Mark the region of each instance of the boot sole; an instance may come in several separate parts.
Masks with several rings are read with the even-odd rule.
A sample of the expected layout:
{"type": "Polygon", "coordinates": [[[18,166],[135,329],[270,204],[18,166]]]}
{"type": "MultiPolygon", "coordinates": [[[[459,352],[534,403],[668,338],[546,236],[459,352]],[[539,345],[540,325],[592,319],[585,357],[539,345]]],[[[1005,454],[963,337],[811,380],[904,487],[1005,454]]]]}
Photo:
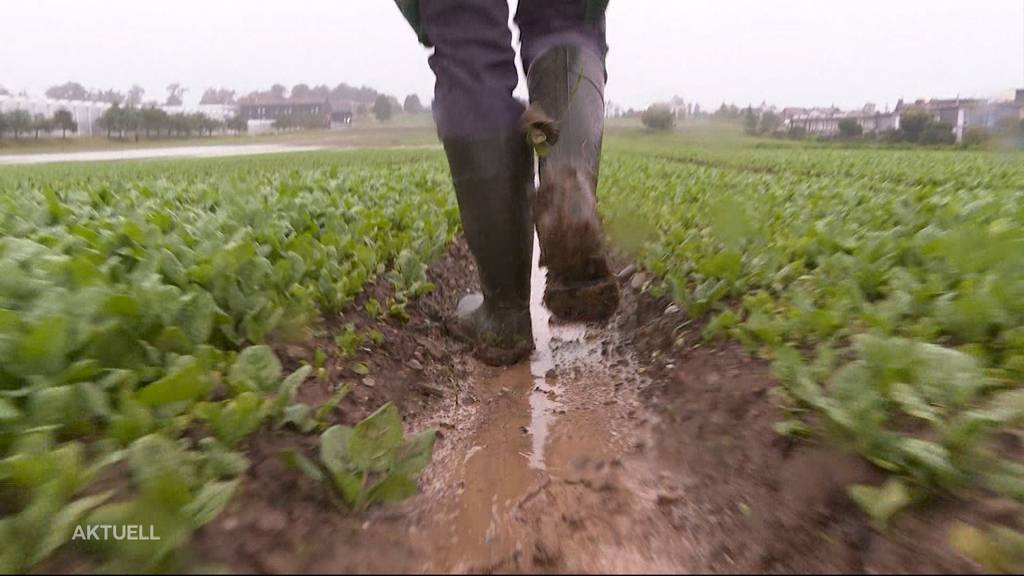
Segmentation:
{"type": "Polygon", "coordinates": [[[528,358],[535,348],[532,335],[520,345],[509,347],[505,347],[479,342],[476,335],[468,333],[462,329],[456,320],[449,320],[445,325],[449,335],[472,347],[471,354],[483,363],[493,367],[502,367],[514,365],[528,358]]]}
{"type": "Polygon", "coordinates": [[[566,283],[549,283],[545,291],[544,304],[558,318],[565,321],[588,322],[603,322],[611,318],[618,308],[620,301],[619,287],[615,278],[607,277],[595,281],[566,283]]]}

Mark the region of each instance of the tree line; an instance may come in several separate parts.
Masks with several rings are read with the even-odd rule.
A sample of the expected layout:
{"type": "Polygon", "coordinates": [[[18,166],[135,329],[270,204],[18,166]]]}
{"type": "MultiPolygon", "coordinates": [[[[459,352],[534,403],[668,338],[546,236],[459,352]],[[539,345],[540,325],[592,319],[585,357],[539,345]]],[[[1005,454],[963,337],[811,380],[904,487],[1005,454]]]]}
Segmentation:
{"type": "Polygon", "coordinates": [[[136,141],[144,134],[146,138],[201,136],[210,136],[219,131],[229,131],[239,134],[247,131],[247,121],[237,116],[221,122],[202,113],[169,113],[162,109],[151,106],[143,107],[122,107],[115,103],[98,119],[98,127],[105,132],[108,138],[125,138],[130,134],[136,141]]]}
{"type": "Polygon", "coordinates": [[[60,109],[51,116],[40,114],[32,114],[25,110],[16,110],[8,112],[0,112],[0,140],[9,134],[16,140],[24,136],[33,135],[37,140],[42,132],[48,135],[59,130],[65,139],[68,133],[77,133],[78,125],[73,116],[67,109],[60,109]]]}

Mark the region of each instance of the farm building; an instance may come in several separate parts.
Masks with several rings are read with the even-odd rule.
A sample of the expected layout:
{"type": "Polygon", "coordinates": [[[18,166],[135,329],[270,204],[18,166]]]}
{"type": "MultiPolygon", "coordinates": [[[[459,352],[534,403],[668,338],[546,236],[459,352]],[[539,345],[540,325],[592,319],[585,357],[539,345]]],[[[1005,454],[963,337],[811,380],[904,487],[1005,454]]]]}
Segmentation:
{"type": "Polygon", "coordinates": [[[330,122],[332,128],[338,128],[347,126],[351,124],[355,115],[357,107],[357,103],[350,100],[331,100],[330,122]]]}
{"type": "Polygon", "coordinates": [[[889,112],[878,112],[874,105],[868,104],[860,110],[849,112],[843,112],[836,108],[814,109],[787,109],[783,111],[785,125],[788,129],[801,128],[814,135],[832,136],[839,133],[839,125],[842,120],[852,119],[858,122],[865,134],[875,134],[897,129],[899,125],[899,117],[897,113],[889,112]]]}
{"type": "Polygon", "coordinates": [[[1024,119],[1024,90],[1018,90],[1014,100],[996,101],[977,99],[944,99],[918,100],[910,105],[901,101],[897,107],[897,113],[903,113],[912,110],[923,110],[931,114],[935,120],[951,126],[957,142],[961,142],[969,129],[978,128],[989,130],[995,128],[1003,122],[1024,119]]]}
{"type": "Polygon", "coordinates": [[[99,131],[97,125],[98,120],[110,106],[110,103],[91,101],[55,100],[44,98],[36,98],[25,96],[13,96],[0,95],[0,111],[7,112],[18,110],[24,110],[33,115],[40,114],[50,118],[58,111],[64,109],[70,112],[78,126],[78,134],[68,134],[68,136],[91,136],[99,131]]]}
{"type": "Polygon", "coordinates": [[[860,124],[865,134],[876,134],[900,129],[902,115],[914,110],[923,110],[931,114],[934,120],[949,125],[958,142],[962,142],[968,130],[974,128],[990,130],[1007,121],[1024,119],[1024,90],[1018,90],[1014,100],[996,101],[977,99],[944,99],[918,100],[912,103],[899,102],[893,111],[879,112],[870,104],[858,111],[844,112],[834,108],[812,109],[786,108],[783,112],[786,128],[804,128],[809,134],[831,136],[838,134],[840,121],[852,118],[860,124]]]}
{"type": "Polygon", "coordinates": [[[258,123],[293,118],[304,118],[309,120],[314,124],[325,128],[330,127],[332,120],[332,106],[330,100],[323,98],[277,98],[255,96],[239,99],[239,113],[245,120],[258,123]]]}

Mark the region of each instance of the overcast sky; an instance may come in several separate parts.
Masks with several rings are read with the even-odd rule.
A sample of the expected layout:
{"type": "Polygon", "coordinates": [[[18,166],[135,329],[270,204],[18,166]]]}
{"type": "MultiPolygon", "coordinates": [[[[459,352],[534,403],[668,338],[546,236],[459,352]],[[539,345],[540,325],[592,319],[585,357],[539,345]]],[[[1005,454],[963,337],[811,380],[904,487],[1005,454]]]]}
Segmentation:
{"type": "MultiPolygon", "coordinates": [[[[899,97],[1001,95],[1012,87],[1024,87],[1024,0],[612,0],[608,14],[609,56],[609,99],[631,108],[678,95],[712,106],[722,102],[857,106],[869,101],[892,106],[899,97]]],[[[244,92],[278,83],[369,85],[401,97],[414,92],[429,102],[433,82],[424,51],[389,0],[0,0],[3,25],[0,45],[0,86],[39,94],[49,85],[75,79],[90,88],[127,88],[135,82],[147,88],[147,98],[164,97],[164,86],[178,81],[192,89],[186,100],[196,100],[205,87],[225,85],[244,92]]]]}

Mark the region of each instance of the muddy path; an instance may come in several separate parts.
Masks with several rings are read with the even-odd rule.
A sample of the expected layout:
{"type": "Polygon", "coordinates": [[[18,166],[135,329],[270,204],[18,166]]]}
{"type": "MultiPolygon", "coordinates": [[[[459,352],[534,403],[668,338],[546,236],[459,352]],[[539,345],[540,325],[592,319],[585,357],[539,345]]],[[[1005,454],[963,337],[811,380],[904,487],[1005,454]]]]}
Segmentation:
{"type": "MultiPolygon", "coordinates": [[[[774,384],[767,365],[730,344],[708,350],[701,343],[699,326],[669,302],[648,296],[644,273],[623,276],[623,308],[608,326],[555,324],[541,303],[544,272],[535,268],[532,310],[537,349],[529,361],[508,369],[488,368],[467,357],[465,348],[445,336],[441,321],[461,295],[474,289],[475,275],[466,246],[460,242],[429,273],[439,289],[416,306],[409,325],[383,325],[388,345],[363,357],[372,370],[338,412],[339,421],[352,422],[389,399],[398,403],[410,431],[433,427],[441,432],[433,462],[420,480],[421,494],[402,503],[356,515],[339,509],[321,486],[286,468],[277,456],[282,449],[300,449],[315,457],[314,439],[278,432],[260,435],[249,450],[253,462],[240,495],[222,516],[198,533],[187,554],[194,564],[250,572],[554,573],[783,572],[960,572],[978,569],[945,547],[945,529],[965,512],[955,502],[910,516],[896,532],[876,533],[844,494],[847,484],[881,480],[880,472],[830,446],[788,444],[771,431],[779,416],[770,391],[774,384]]],[[[328,382],[308,384],[303,393],[309,401],[328,397],[334,382],[353,377],[339,363],[328,382]]],[[[358,317],[329,322],[322,339],[343,322],[370,322],[358,317]]],[[[295,359],[307,352],[290,350],[295,359]]]]}

